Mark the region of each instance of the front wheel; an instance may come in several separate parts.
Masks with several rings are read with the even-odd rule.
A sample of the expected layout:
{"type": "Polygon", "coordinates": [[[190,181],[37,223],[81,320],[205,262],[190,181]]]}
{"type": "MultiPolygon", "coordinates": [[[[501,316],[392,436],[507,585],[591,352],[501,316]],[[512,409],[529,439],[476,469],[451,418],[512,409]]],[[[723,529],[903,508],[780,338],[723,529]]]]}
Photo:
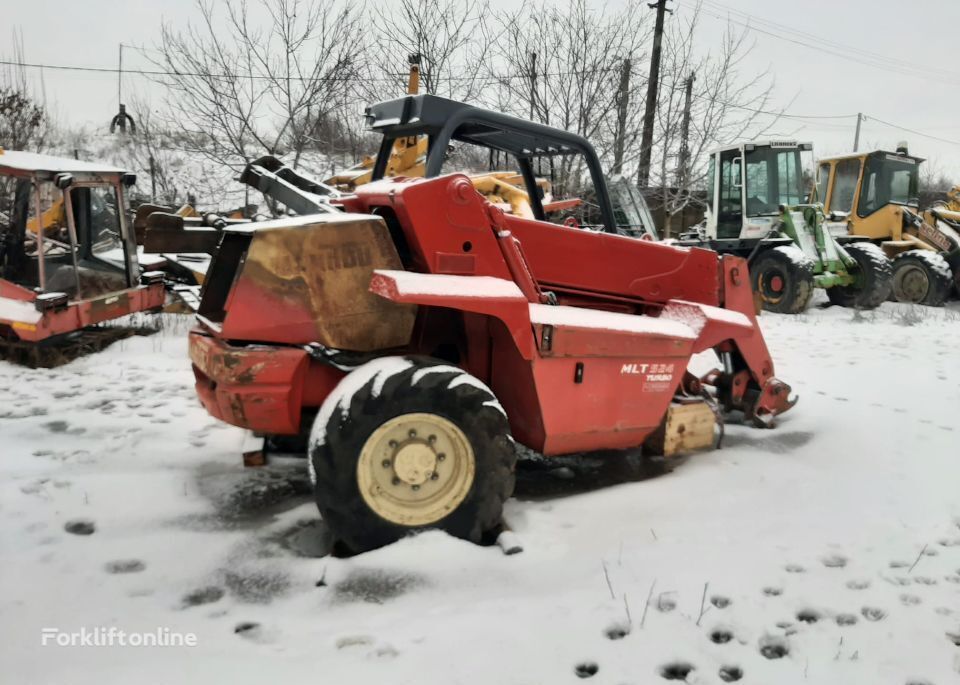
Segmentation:
{"type": "Polygon", "coordinates": [[[949,265],[940,254],[925,250],[910,250],[897,255],[893,262],[893,293],[896,301],[934,306],[942,306],[949,295],[952,285],[952,276],[949,265]]]}
{"type": "Polygon", "coordinates": [[[797,246],[777,246],[760,253],[750,267],[751,278],[754,291],[759,294],[764,310],[780,313],[795,314],[805,311],[813,294],[813,263],[797,246]]]}
{"type": "Polygon", "coordinates": [[[865,309],[872,309],[877,307],[888,298],[891,291],[893,274],[891,263],[879,246],[867,242],[850,243],[843,246],[846,251],[857,263],[858,268],[854,274],[856,283],[845,286],[835,286],[827,289],[828,299],[835,305],[865,309]]]}
{"type": "Polygon", "coordinates": [[[333,536],[356,553],[387,545],[418,529],[437,528],[464,539],[479,543],[484,534],[499,526],[504,501],[512,494],[516,456],[506,416],[494,395],[482,382],[456,367],[423,357],[386,357],[369,362],[348,374],[321,407],[310,436],[309,455],[318,507],[333,536]]]}

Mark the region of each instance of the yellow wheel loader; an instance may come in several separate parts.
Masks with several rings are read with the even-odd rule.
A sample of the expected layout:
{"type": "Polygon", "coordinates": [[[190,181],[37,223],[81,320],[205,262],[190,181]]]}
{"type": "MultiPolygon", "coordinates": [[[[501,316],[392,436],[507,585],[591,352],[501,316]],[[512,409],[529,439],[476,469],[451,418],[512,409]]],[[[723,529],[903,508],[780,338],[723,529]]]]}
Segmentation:
{"type": "MultiPolygon", "coordinates": [[[[918,189],[919,166],[924,160],[909,154],[904,144],[894,152],[879,150],[849,154],[819,160],[815,198],[823,204],[829,231],[842,242],[867,238],[881,247],[893,263],[893,298],[898,301],[938,306],[943,304],[955,283],[960,283],[960,213],[944,207],[935,207],[925,211],[919,210],[918,189]]],[[[960,191],[956,199],[960,205],[960,191]]]]}

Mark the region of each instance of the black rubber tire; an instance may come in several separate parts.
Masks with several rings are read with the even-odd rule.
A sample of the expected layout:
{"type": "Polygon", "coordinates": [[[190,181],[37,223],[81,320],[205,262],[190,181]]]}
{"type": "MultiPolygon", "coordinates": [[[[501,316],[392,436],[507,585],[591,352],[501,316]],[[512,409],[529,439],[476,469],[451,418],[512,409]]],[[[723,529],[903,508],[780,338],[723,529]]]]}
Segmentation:
{"type": "Polygon", "coordinates": [[[940,254],[926,250],[911,250],[897,255],[893,261],[893,294],[896,301],[931,306],[942,306],[948,297],[953,285],[953,278],[949,265],[940,254]],[[903,279],[912,271],[922,275],[926,278],[926,288],[921,292],[917,291],[911,292],[904,287],[903,279]]]}
{"type": "MultiPolygon", "coordinates": [[[[421,357],[403,357],[411,364],[394,372],[372,377],[351,395],[342,398],[330,412],[321,408],[316,421],[326,425],[316,426],[311,436],[308,454],[315,478],[314,490],[319,510],[333,537],[355,554],[387,545],[422,528],[408,527],[387,521],[369,507],[360,493],[357,480],[357,464],[362,448],[374,430],[389,419],[405,414],[423,412],[439,415],[454,423],[465,435],[472,446],[476,463],[473,483],[466,497],[452,513],[427,527],[441,529],[456,537],[479,543],[484,535],[500,527],[503,504],[514,492],[516,452],[507,420],[492,392],[466,372],[433,359],[421,357]],[[429,367],[443,367],[436,371],[415,377],[417,372],[429,367]],[[343,415],[341,402],[349,404],[347,415],[343,415]],[[462,378],[469,380],[450,387],[452,382],[462,378]]],[[[346,381],[369,365],[365,364],[348,374],[346,381]]]]}
{"type": "Polygon", "coordinates": [[[892,264],[879,246],[866,242],[847,243],[843,247],[849,255],[857,261],[860,271],[857,284],[846,286],[837,286],[826,289],[831,304],[860,309],[872,309],[877,307],[889,297],[891,291],[893,275],[892,264]]]}
{"type": "Polygon", "coordinates": [[[791,245],[774,247],[759,253],[754,259],[750,268],[753,291],[758,293],[765,310],[778,313],[795,314],[805,311],[813,294],[813,263],[798,247],[791,245]],[[782,286],[779,291],[774,291],[771,282],[774,277],[781,279],[782,286]]]}

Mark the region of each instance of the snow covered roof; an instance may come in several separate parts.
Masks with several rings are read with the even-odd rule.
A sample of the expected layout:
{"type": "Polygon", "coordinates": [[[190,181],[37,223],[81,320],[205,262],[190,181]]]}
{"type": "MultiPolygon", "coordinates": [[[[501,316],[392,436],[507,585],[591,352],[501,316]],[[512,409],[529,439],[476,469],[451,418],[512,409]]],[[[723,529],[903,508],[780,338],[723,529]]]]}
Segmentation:
{"type": "Polygon", "coordinates": [[[115,174],[125,173],[123,169],[100,163],[88,162],[72,159],[22,151],[3,150],[0,154],[0,171],[26,172],[69,173],[115,174]]]}
{"type": "Polygon", "coordinates": [[[779,140],[772,139],[768,140],[744,141],[735,143],[731,143],[714,149],[710,154],[732,150],[737,150],[746,145],[752,145],[758,148],[765,147],[782,148],[786,149],[795,148],[803,146],[810,146],[809,149],[813,149],[813,144],[808,141],[787,140],[781,139],[779,140]]]}

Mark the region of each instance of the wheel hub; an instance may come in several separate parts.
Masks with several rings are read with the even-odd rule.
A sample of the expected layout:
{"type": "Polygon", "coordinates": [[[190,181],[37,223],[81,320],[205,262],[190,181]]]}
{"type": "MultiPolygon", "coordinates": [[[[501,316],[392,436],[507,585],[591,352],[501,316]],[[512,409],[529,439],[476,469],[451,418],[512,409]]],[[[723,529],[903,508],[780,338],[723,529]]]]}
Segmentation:
{"type": "Polygon", "coordinates": [[[409,443],[399,448],[393,460],[393,468],[398,478],[405,483],[411,485],[421,485],[429,479],[436,469],[437,462],[436,453],[429,447],[427,443],[418,441],[409,443]]]}
{"type": "Polygon", "coordinates": [[[897,278],[899,294],[901,294],[903,300],[916,303],[921,301],[925,298],[929,288],[929,281],[926,274],[922,269],[914,267],[901,268],[897,278]]]}
{"type": "Polygon", "coordinates": [[[469,494],[475,476],[475,458],[470,442],[459,427],[442,416],[426,413],[414,413],[397,416],[386,421],[369,436],[362,449],[357,464],[357,481],[360,494],[369,508],[387,521],[408,526],[426,526],[439,521],[457,508],[469,494]]]}

